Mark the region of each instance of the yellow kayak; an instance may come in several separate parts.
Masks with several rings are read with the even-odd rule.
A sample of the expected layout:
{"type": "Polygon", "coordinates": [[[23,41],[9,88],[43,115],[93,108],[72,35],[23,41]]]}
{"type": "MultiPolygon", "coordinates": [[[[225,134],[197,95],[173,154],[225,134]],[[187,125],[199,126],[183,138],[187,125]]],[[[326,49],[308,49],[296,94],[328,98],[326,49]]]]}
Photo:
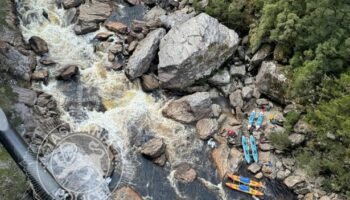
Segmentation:
{"type": "Polygon", "coordinates": [[[255,196],[262,196],[265,195],[261,192],[257,190],[255,190],[245,185],[239,185],[232,183],[226,183],[226,186],[232,189],[239,191],[255,196]]]}
{"type": "Polygon", "coordinates": [[[254,181],[249,178],[235,175],[231,174],[228,174],[228,177],[234,181],[236,181],[244,184],[249,186],[256,187],[262,187],[264,186],[262,182],[254,181]]]}

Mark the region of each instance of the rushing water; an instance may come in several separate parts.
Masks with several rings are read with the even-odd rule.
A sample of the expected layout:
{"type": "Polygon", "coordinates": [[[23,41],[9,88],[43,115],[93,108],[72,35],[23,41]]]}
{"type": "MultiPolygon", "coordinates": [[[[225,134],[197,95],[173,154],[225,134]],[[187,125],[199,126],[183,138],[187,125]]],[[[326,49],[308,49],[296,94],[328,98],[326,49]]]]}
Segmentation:
{"type": "Polygon", "coordinates": [[[61,114],[61,120],[68,123],[74,131],[88,132],[97,128],[103,128],[108,134],[108,143],[118,150],[121,169],[118,174],[119,180],[115,185],[131,185],[142,194],[144,198],[157,200],[164,199],[238,199],[242,197],[249,199],[250,197],[234,191],[230,191],[222,186],[215,174],[215,170],[209,158],[210,150],[204,142],[196,138],[194,127],[184,125],[163,117],[161,113],[162,107],[168,99],[160,90],[155,94],[147,94],[142,91],[138,82],[131,83],[122,72],[107,70],[107,66],[112,65],[108,61],[108,53],[100,52],[94,52],[93,41],[94,36],[99,32],[106,31],[102,28],[97,32],[77,37],[73,30],[73,25],[67,22],[67,11],[56,6],[55,0],[17,0],[17,7],[20,17],[22,34],[27,41],[32,36],[39,36],[47,42],[49,47],[49,57],[59,64],[54,67],[47,67],[52,78],[60,68],[72,64],[78,65],[80,70],[79,80],[71,83],[64,82],[51,78],[47,85],[39,84],[33,84],[34,88],[41,90],[54,96],[58,103],[61,114]],[[167,146],[167,155],[170,165],[160,168],[137,154],[135,146],[135,137],[143,140],[154,136],[163,138],[167,146]],[[178,183],[174,178],[174,172],[171,166],[175,166],[182,162],[187,162],[195,166],[199,178],[191,184],[178,183]],[[69,107],[70,103],[76,106],[72,111],[69,107]],[[89,102],[89,106],[83,102],[89,102]],[[79,116],[73,113],[80,113],[79,116]],[[47,13],[47,18],[43,13],[47,13]]]}

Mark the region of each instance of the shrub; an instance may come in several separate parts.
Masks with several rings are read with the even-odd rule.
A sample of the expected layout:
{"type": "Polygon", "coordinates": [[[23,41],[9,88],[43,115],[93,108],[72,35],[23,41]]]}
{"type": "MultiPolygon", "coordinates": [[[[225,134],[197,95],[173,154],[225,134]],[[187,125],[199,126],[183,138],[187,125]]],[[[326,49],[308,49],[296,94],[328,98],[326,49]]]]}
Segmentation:
{"type": "Polygon", "coordinates": [[[283,151],[287,150],[290,146],[291,144],[289,139],[288,138],[288,134],[284,132],[282,133],[274,133],[270,134],[269,139],[269,140],[273,146],[277,149],[281,151],[283,151]]]}

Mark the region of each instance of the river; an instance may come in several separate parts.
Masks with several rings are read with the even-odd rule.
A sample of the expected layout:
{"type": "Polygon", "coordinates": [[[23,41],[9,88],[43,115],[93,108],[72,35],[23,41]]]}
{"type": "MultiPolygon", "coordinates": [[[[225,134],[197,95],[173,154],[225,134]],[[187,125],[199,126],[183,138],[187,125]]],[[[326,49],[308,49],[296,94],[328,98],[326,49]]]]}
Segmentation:
{"type": "MultiPolygon", "coordinates": [[[[146,199],[160,200],[165,199],[190,199],[194,200],[233,199],[251,199],[251,197],[228,189],[224,187],[217,176],[216,171],[210,159],[210,148],[201,140],[196,137],[195,128],[189,125],[185,125],[163,117],[161,110],[165,103],[174,97],[164,94],[161,90],[150,94],[143,92],[138,81],[130,82],[123,71],[108,70],[108,53],[94,50],[94,38],[97,33],[107,31],[103,28],[95,32],[79,36],[74,33],[73,26],[67,20],[67,11],[57,7],[55,0],[16,0],[20,21],[20,27],[25,40],[28,41],[31,36],[39,36],[48,43],[50,58],[58,63],[55,67],[44,67],[49,70],[49,74],[57,74],[60,67],[73,64],[79,66],[80,74],[78,80],[71,82],[61,81],[51,77],[47,85],[40,83],[33,83],[33,89],[40,90],[54,96],[61,114],[60,120],[67,123],[74,132],[92,132],[97,129],[104,129],[109,137],[107,143],[113,146],[118,152],[117,164],[119,168],[115,170],[117,180],[113,180],[116,187],[130,185],[146,199]],[[134,141],[136,136],[140,136],[140,141],[155,136],[162,138],[166,144],[168,164],[163,168],[140,156],[134,141]],[[190,184],[179,183],[174,177],[174,166],[184,162],[189,163],[196,168],[198,178],[190,184]],[[69,107],[73,104],[74,108],[69,107]]],[[[271,183],[269,187],[274,188],[280,183],[271,183]]],[[[272,193],[268,199],[278,199],[272,193]]],[[[112,38],[117,41],[117,37],[112,38]]]]}

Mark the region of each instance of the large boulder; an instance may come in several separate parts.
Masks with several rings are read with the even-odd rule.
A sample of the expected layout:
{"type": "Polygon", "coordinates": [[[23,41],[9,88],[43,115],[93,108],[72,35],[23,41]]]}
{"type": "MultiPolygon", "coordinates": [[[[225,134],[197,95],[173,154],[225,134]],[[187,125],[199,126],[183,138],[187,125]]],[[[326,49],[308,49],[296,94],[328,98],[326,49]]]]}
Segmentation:
{"type": "Polygon", "coordinates": [[[209,76],[213,70],[217,69],[232,55],[238,44],[239,40],[237,33],[221,24],[214,18],[204,13],[203,13],[171,29],[165,37],[161,41],[160,46],[158,72],[162,88],[179,89],[192,85],[197,80],[209,76]]]}
{"type": "Polygon", "coordinates": [[[206,140],[218,130],[218,123],[216,119],[204,118],[206,119],[202,119],[197,122],[196,127],[197,133],[200,139],[206,140]]]}
{"type": "Polygon", "coordinates": [[[161,39],[166,33],[165,29],[161,28],[159,28],[149,33],[146,38],[145,38],[141,41],[139,43],[131,57],[130,57],[127,65],[125,71],[127,75],[128,75],[130,79],[134,79],[141,76],[146,72],[147,72],[153,59],[155,58],[159,45],[161,39]]]}
{"type": "Polygon", "coordinates": [[[35,54],[33,53],[29,53],[32,51],[19,50],[18,48],[14,47],[9,44],[5,42],[0,41],[0,61],[1,59],[0,72],[5,76],[5,72],[7,72],[13,76],[18,80],[24,80],[29,81],[31,77],[31,71],[35,69],[36,63],[35,54]]]}
{"type": "Polygon", "coordinates": [[[110,2],[103,0],[91,0],[87,1],[79,7],[80,15],[79,13],[78,21],[74,28],[76,34],[84,34],[98,30],[98,23],[103,22],[109,17],[112,11],[112,7],[110,3],[110,2]]]}
{"type": "Polygon", "coordinates": [[[185,123],[191,123],[199,120],[203,118],[208,117],[212,114],[212,110],[211,107],[212,103],[209,92],[198,92],[184,97],[183,97],[177,100],[175,100],[166,105],[162,112],[164,116],[168,117],[180,122],[185,123]]]}
{"type": "Polygon", "coordinates": [[[20,103],[23,103],[27,105],[28,106],[34,106],[37,100],[37,93],[35,91],[28,89],[15,86],[13,86],[12,89],[12,91],[18,95],[17,97],[17,101],[20,103]]]}
{"type": "Polygon", "coordinates": [[[36,36],[32,36],[29,40],[29,43],[34,52],[39,55],[42,55],[49,52],[48,46],[46,42],[46,41],[41,38],[36,36]]]}
{"type": "Polygon", "coordinates": [[[220,146],[212,151],[212,158],[220,179],[223,179],[228,172],[233,173],[235,173],[238,169],[240,165],[243,161],[243,153],[242,153],[238,150],[234,148],[230,149],[226,144],[221,144],[220,146]]]}
{"type": "Polygon", "coordinates": [[[264,61],[262,64],[260,69],[256,77],[256,86],[260,92],[261,93],[282,104],[286,103],[285,102],[286,86],[287,79],[283,72],[282,66],[277,65],[275,62],[268,62],[264,61]]]}

